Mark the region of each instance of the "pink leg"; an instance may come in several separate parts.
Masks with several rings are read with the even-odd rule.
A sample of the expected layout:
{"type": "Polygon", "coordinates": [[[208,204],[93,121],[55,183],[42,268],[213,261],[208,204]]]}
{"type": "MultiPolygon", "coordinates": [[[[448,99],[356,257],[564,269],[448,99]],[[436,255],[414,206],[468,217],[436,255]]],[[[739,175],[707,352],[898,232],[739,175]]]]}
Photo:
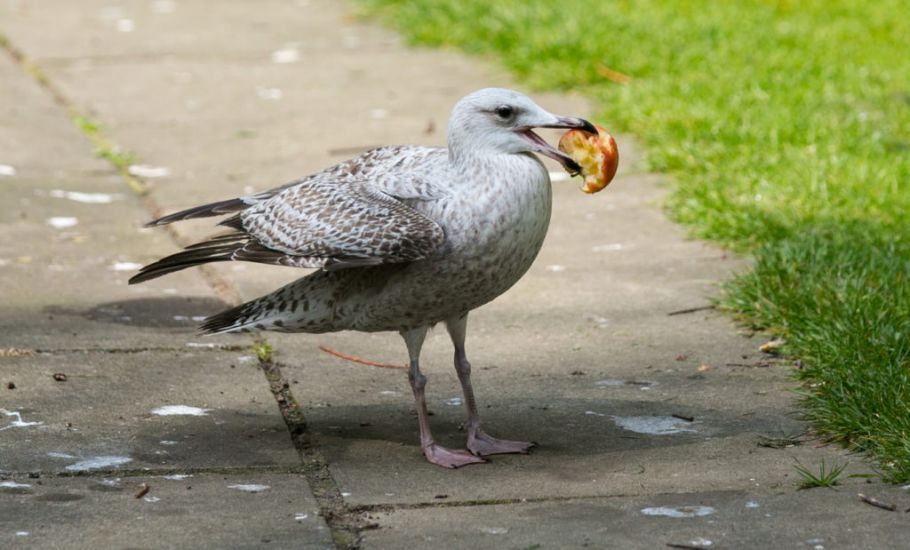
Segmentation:
{"type": "Polygon", "coordinates": [[[427,329],[423,328],[403,333],[411,357],[408,375],[414,396],[418,419],[421,449],[425,457],[430,463],[449,468],[456,468],[467,465],[486,462],[485,460],[463,450],[453,450],[437,445],[433,440],[429,425],[424,391],[426,383],[426,377],[419,371],[419,354],[427,329]]]}
{"type": "Polygon", "coordinates": [[[470,377],[471,366],[466,356],[464,345],[466,330],[467,315],[461,318],[447,322],[447,327],[455,347],[455,366],[462,388],[468,413],[466,428],[468,433],[467,447],[474,455],[483,456],[495,454],[510,454],[514,453],[527,454],[537,443],[507,440],[494,438],[485,433],[480,427],[480,422],[470,377]]]}

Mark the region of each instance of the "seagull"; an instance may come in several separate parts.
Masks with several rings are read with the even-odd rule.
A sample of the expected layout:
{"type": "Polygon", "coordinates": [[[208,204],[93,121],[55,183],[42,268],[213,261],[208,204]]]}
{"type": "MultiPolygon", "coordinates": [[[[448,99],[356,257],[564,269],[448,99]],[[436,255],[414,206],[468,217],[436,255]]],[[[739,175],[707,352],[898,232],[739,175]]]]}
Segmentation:
{"type": "Polygon", "coordinates": [[[229,230],[146,266],[129,280],[132,285],[189,267],[212,262],[245,261],[317,270],[271,293],[205,319],[200,329],[207,334],[256,330],[315,333],[351,330],[368,332],[398,331],[404,340],[409,357],[408,377],[416,404],[421,450],[427,461],[449,469],[486,461],[485,456],[503,453],[528,453],[535,443],[494,438],[481,429],[465,348],[468,313],[510,289],[530,268],[544,241],[551,215],[551,184],[548,172],[535,154],[553,158],[572,174],[580,172],[579,164],[535,134],[533,128],[579,129],[597,135],[595,127],[583,118],[553,115],[517,91],[491,87],[470,93],[455,104],[448,122],[447,147],[387,146],[369,150],[354,158],[275,189],[191,208],[150,222],[149,227],[202,217],[226,215],[219,224],[229,230]],[[449,449],[435,443],[430,429],[425,398],[426,377],[421,373],[419,358],[429,328],[443,322],[454,345],[454,364],[467,405],[467,449],[449,449]]]}

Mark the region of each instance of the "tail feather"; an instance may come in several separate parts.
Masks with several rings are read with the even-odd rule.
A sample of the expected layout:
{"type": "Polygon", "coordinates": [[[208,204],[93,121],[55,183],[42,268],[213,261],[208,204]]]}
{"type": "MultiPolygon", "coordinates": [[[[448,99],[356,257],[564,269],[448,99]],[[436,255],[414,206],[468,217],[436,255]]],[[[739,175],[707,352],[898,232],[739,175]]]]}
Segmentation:
{"type": "Polygon", "coordinates": [[[336,296],[331,281],[336,280],[339,275],[320,271],[296,280],[275,291],[206,318],[200,326],[201,334],[213,334],[227,332],[255,330],[319,333],[342,328],[343,323],[337,318],[334,307],[336,296]]]}
{"type": "Polygon", "coordinates": [[[204,321],[199,328],[200,334],[214,334],[241,329],[245,323],[252,315],[256,301],[252,301],[240,305],[208,317],[204,321]]]}
{"type": "Polygon", "coordinates": [[[281,313],[275,309],[276,294],[272,293],[239,305],[206,318],[199,328],[200,334],[214,334],[226,332],[257,330],[281,330],[286,326],[280,321],[281,313]]]}

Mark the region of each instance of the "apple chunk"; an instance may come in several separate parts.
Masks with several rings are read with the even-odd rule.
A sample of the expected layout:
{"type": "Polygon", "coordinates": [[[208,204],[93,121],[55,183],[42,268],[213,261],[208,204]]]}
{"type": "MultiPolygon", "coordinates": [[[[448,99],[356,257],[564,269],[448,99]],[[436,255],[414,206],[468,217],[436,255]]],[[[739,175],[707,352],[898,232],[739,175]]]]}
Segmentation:
{"type": "Polygon", "coordinates": [[[558,145],[559,150],[571,156],[581,167],[581,174],[584,178],[584,184],[581,190],[587,193],[595,193],[600,191],[608,185],[615,175],[618,166],[619,156],[615,140],[607,131],[596,125],[599,135],[591,134],[578,129],[573,129],[566,132],[561,136],[558,145]]]}

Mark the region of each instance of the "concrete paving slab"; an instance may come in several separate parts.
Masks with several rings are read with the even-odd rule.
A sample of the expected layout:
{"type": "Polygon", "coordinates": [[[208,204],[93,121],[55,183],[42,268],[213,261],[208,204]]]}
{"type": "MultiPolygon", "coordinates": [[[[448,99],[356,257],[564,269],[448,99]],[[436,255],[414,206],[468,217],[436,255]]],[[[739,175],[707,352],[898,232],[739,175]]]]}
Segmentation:
{"type": "MultiPolygon", "coordinates": [[[[0,188],[0,230],[5,237],[0,243],[0,284],[4,289],[3,314],[0,318],[0,347],[51,349],[181,347],[196,339],[191,332],[201,317],[225,308],[198,273],[182,273],[169,280],[129,288],[125,282],[139,267],[175,249],[167,233],[141,228],[149,215],[108,164],[93,157],[90,144],[74,127],[61,107],[6,56],[0,56],[0,77],[6,83],[1,94],[10,101],[0,101],[0,142],[3,152],[0,161],[14,167],[13,176],[4,176],[0,188]]],[[[207,341],[244,345],[249,339],[220,338],[207,341]]]]}
{"type": "MultiPolygon", "coordinates": [[[[796,460],[813,466],[823,458],[830,464],[847,461],[836,448],[817,449],[812,442],[789,441],[800,436],[805,425],[788,415],[778,401],[755,396],[733,403],[724,403],[737,387],[756,382],[742,377],[718,381],[685,381],[666,374],[650,381],[656,385],[676,384],[669,396],[641,390],[637,378],[609,378],[633,383],[622,386],[597,386],[593,378],[567,375],[560,378],[554,375],[529,378],[522,381],[506,376],[484,377],[486,384],[478,396],[486,427],[495,436],[536,441],[541,445],[528,456],[495,456],[490,463],[450,473],[422,462],[417,445],[417,432],[404,376],[378,381],[352,377],[352,390],[334,391],[329,403],[317,403],[305,412],[337,481],[352,505],[433,503],[437,494],[448,494],[454,499],[466,501],[604,495],[632,495],[712,489],[771,487],[793,490],[796,486],[796,460]],[[692,423],[674,415],[692,418],[692,423]]],[[[465,434],[458,428],[464,417],[456,381],[448,380],[431,386],[436,390],[429,402],[437,442],[450,447],[463,447],[465,434]]],[[[292,387],[297,393],[318,375],[292,371],[301,381],[292,387]]],[[[785,392],[784,383],[773,385],[764,380],[763,387],[785,392]]],[[[858,460],[850,471],[869,473],[858,460]]]]}
{"type": "Polygon", "coordinates": [[[222,352],[198,351],[194,353],[161,352],[40,354],[32,357],[0,358],[3,385],[0,389],[0,471],[78,473],[99,470],[166,470],[212,468],[291,468],[300,464],[272,395],[254,357],[222,352]],[[66,381],[55,380],[56,373],[64,374],[66,381]],[[16,389],[7,388],[11,381],[16,389]]]}
{"type": "Polygon", "coordinates": [[[261,473],[235,474],[198,474],[183,478],[150,475],[131,477],[55,478],[0,480],[0,545],[4,548],[55,548],[78,549],[119,548],[334,548],[331,535],[302,476],[261,473]],[[150,487],[142,498],[135,498],[143,482],[150,487]]]}
{"type": "Polygon", "coordinates": [[[864,488],[862,483],[851,483],[840,490],[820,489],[797,492],[737,491],[707,492],[627,498],[578,500],[455,507],[442,506],[372,513],[372,518],[381,528],[364,533],[363,549],[426,547],[460,549],[497,548],[537,549],[564,548],[609,548],[642,549],[666,548],[673,543],[678,548],[801,548],[820,550],[859,548],[902,548],[910,536],[910,525],[902,511],[910,504],[910,494],[895,488],[879,488],[878,498],[899,505],[901,511],[889,512],[865,504],[855,495],[864,488]]]}
{"type": "Polygon", "coordinates": [[[6,291],[0,319],[0,347],[35,348],[49,350],[92,348],[97,349],[145,349],[151,347],[184,348],[190,341],[227,345],[249,345],[249,338],[223,337],[199,339],[193,332],[201,318],[225,308],[198,273],[188,272],[140,286],[127,286],[127,279],[143,264],[154,260],[175,248],[166,233],[140,229],[145,216],[130,194],[97,192],[83,182],[52,180],[29,181],[16,176],[0,188],[0,201],[7,206],[0,213],[0,229],[6,237],[0,244],[0,283],[6,291]],[[113,197],[110,203],[88,203],[67,199],[72,193],[93,197],[113,197]]]}
{"type": "Polygon", "coordinates": [[[10,56],[3,54],[0,58],[0,77],[4,84],[0,91],[0,164],[11,166],[21,178],[46,178],[67,176],[72,179],[74,174],[93,176],[94,180],[103,182],[119,191],[123,190],[120,180],[109,177],[113,172],[109,164],[91,154],[91,148],[75,127],[66,119],[66,115],[47,93],[34,80],[23,73],[10,56]]]}

